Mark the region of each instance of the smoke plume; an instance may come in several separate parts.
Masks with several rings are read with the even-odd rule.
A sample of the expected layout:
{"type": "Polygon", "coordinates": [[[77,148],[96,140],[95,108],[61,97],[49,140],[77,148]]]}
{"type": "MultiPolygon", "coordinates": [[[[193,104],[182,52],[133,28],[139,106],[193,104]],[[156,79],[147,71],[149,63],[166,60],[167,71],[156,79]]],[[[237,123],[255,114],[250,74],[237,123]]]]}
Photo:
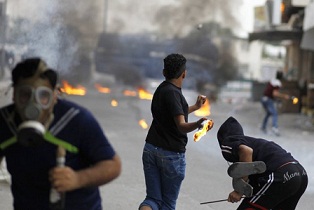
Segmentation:
{"type": "Polygon", "coordinates": [[[8,15],[10,19],[18,18],[27,20],[27,29],[13,40],[13,42],[26,45],[32,56],[39,56],[45,59],[51,67],[67,72],[80,63],[79,54],[84,51],[88,53],[95,48],[99,34],[101,30],[102,9],[96,1],[81,1],[69,0],[65,1],[57,0],[30,0],[26,2],[21,0],[10,0],[7,5],[8,15]]]}
{"type": "Polygon", "coordinates": [[[156,1],[134,0],[132,1],[117,0],[108,2],[108,31],[118,33],[140,33],[147,32],[161,34],[171,38],[172,37],[180,37],[184,36],[192,30],[196,29],[199,24],[210,22],[218,22],[224,27],[236,28],[239,27],[239,23],[236,18],[237,14],[234,12],[239,11],[238,7],[242,4],[242,0],[193,0],[195,1],[187,0],[179,0],[166,1],[164,0],[156,1]]]}
{"type": "MultiPolygon", "coordinates": [[[[10,18],[18,17],[29,20],[27,26],[20,27],[16,27],[20,30],[24,27],[25,30],[17,32],[15,42],[26,45],[31,51],[31,55],[37,55],[42,57],[47,61],[49,65],[63,72],[72,74],[82,78],[88,78],[86,74],[89,70],[92,56],[90,52],[94,52],[97,46],[100,35],[103,32],[114,34],[120,37],[126,34],[132,34],[139,37],[146,33],[155,35],[155,38],[180,39],[190,35],[194,31],[206,34],[206,24],[213,22],[217,22],[223,27],[238,27],[239,24],[233,11],[238,11],[239,4],[242,4],[242,0],[196,0],[192,1],[188,0],[161,0],[157,1],[135,0],[130,1],[120,0],[111,1],[107,0],[84,1],[80,0],[69,0],[65,1],[57,0],[30,0],[26,2],[21,0],[8,0],[8,14],[10,18]]],[[[213,45],[207,40],[203,41],[196,37],[197,43],[191,41],[191,43],[184,44],[182,50],[191,53],[210,56],[213,58],[217,50],[213,50],[207,53],[207,47],[213,45]]],[[[130,52],[129,58],[135,54],[140,54],[138,57],[145,59],[139,52],[148,50],[142,43],[141,39],[131,51],[130,44],[125,45],[124,52],[130,52]]],[[[110,67],[109,63],[104,63],[99,67],[102,69],[110,67]]],[[[118,42],[112,42],[113,50],[118,49],[118,42]]],[[[130,69],[130,63],[126,62],[126,68],[122,68],[123,72],[130,69]]],[[[104,57],[98,56],[100,60],[105,61],[104,57]]],[[[150,65],[151,70],[157,65],[150,65]]],[[[167,52],[166,48],[159,51],[167,52]]],[[[157,46],[151,45],[152,48],[157,46]]],[[[160,49],[163,45],[159,45],[160,49]]],[[[157,49],[150,49],[154,51],[157,49]]]]}

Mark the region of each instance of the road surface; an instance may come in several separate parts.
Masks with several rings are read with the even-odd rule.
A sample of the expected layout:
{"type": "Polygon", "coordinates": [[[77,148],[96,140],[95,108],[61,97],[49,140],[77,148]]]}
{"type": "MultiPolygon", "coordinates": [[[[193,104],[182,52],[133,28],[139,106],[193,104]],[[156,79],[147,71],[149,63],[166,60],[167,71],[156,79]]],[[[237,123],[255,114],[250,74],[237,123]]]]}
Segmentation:
{"type": "MultiPolygon", "coordinates": [[[[232,188],[231,179],[226,173],[228,165],[221,155],[216,136],[218,128],[227,117],[232,116],[236,117],[242,124],[246,134],[268,138],[278,143],[293,154],[304,166],[307,170],[310,180],[309,187],[299,203],[298,210],[311,210],[313,206],[314,188],[314,168],[312,164],[314,157],[312,150],[314,148],[313,127],[308,125],[308,118],[299,114],[283,114],[279,116],[279,123],[282,132],[282,136],[265,135],[260,133],[259,128],[263,112],[259,104],[245,101],[234,104],[223,103],[219,101],[211,104],[211,114],[209,118],[215,122],[213,129],[206,134],[199,142],[193,142],[192,133],[189,134],[189,141],[186,154],[187,160],[186,176],[182,186],[177,204],[177,210],[232,210],[237,208],[238,204],[223,202],[203,205],[199,203],[214,200],[226,199],[232,188]]],[[[110,94],[104,94],[93,91],[84,96],[67,96],[66,98],[87,107],[94,114],[101,124],[108,138],[122,159],[123,171],[119,178],[101,188],[104,209],[113,210],[137,209],[140,202],[144,199],[145,193],[144,178],[141,159],[142,151],[147,130],[139,126],[138,121],[143,118],[149,125],[151,121],[150,106],[151,101],[139,99],[135,97],[127,97],[121,94],[122,90],[118,89],[110,94]],[[118,106],[111,106],[111,99],[117,100],[118,106]]],[[[3,179],[0,183],[0,209],[8,210],[12,209],[12,199],[8,182],[3,179]]],[[[193,103],[196,98],[196,93],[189,91],[183,91],[189,103],[193,103]]],[[[197,116],[191,115],[189,120],[195,120],[197,116]]]]}

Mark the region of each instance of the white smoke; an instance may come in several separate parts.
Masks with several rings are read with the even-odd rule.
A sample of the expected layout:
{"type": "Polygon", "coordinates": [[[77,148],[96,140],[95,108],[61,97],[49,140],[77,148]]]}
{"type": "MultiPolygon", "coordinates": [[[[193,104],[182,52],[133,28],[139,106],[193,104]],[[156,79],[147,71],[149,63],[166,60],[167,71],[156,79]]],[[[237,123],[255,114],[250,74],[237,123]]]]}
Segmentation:
{"type": "Polygon", "coordinates": [[[52,67],[66,72],[74,65],[78,63],[77,53],[80,48],[84,48],[88,51],[94,48],[97,42],[98,35],[101,30],[99,26],[101,13],[99,10],[99,4],[82,1],[78,1],[70,0],[66,1],[56,0],[30,0],[26,1],[18,0],[10,0],[7,4],[7,11],[9,18],[24,18],[31,22],[28,28],[24,34],[20,35],[17,41],[27,42],[27,48],[31,50],[31,55],[42,57],[52,67]],[[76,37],[69,33],[69,26],[77,30],[76,37]]]}

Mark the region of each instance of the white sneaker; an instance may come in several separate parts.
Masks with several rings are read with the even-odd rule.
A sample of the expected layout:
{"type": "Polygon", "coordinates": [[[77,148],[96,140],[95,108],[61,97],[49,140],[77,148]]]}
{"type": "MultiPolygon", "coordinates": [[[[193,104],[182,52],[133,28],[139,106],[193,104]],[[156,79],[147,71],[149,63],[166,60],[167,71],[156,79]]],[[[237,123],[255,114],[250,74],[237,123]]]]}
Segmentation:
{"type": "Polygon", "coordinates": [[[280,136],[280,133],[278,128],[274,127],[272,127],[272,131],[276,136],[280,136]]]}

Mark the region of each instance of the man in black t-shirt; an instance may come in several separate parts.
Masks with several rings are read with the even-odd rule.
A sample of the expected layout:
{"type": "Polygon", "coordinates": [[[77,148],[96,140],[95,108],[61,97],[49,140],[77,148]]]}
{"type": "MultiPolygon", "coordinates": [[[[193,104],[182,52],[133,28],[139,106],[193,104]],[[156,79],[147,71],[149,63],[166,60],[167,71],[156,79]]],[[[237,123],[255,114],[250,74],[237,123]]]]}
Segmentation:
{"type": "MultiPolygon", "coordinates": [[[[244,135],[242,127],[238,121],[234,117],[229,117],[220,127],[217,134],[218,141],[224,158],[229,162],[248,162],[263,161],[266,165],[266,171],[260,174],[250,174],[252,175],[242,177],[242,179],[250,184],[253,188],[253,195],[245,198],[237,209],[242,210],[250,209],[253,210],[279,209],[286,210],[293,210],[295,209],[300,198],[306,190],[308,182],[307,173],[300,163],[288,152],[274,142],[248,136],[244,135]]],[[[235,190],[229,194],[228,201],[233,203],[240,201],[243,195],[243,194],[235,190]]]]}
{"type": "Polygon", "coordinates": [[[146,198],[140,205],[140,210],[174,210],[179,193],[180,187],[185,175],[185,155],[186,145],[188,140],[187,133],[201,127],[203,122],[207,118],[202,118],[195,122],[188,122],[188,114],[200,108],[206,99],[204,96],[199,95],[195,104],[190,107],[182,94],[181,87],[186,74],[186,61],[185,57],[179,54],[170,54],[164,60],[164,67],[163,74],[165,79],[156,90],[154,94],[151,106],[151,110],[153,117],[152,123],[147,135],[142,157],[146,186],[146,198]]]}

